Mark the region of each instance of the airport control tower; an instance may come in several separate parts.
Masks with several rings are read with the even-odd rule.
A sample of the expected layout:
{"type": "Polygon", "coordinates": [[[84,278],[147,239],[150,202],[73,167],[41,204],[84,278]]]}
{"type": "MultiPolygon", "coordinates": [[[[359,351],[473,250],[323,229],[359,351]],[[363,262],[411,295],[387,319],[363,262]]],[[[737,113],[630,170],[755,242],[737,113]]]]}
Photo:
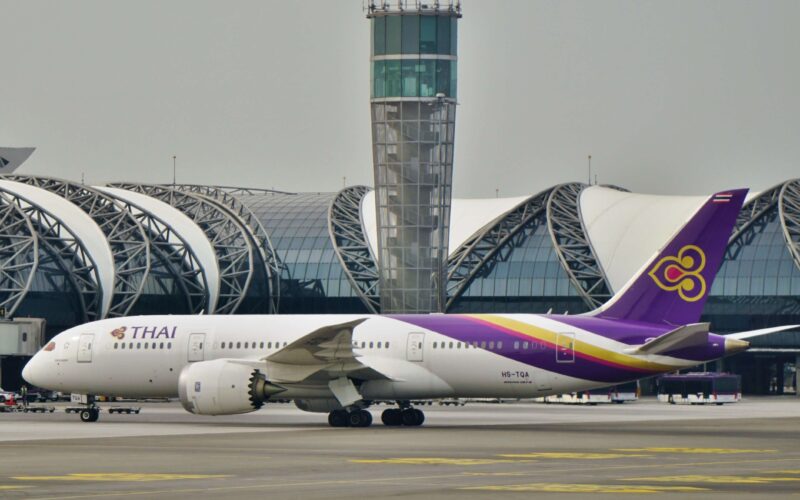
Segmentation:
{"type": "Polygon", "coordinates": [[[369,2],[368,17],[371,23],[371,106],[373,155],[377,216],[381,313],[424,313],[444,310],[446,285],[445,278],[449,231],[457,88],[457,22],[461,15],[460,0],[392,1],[369,2]]]}

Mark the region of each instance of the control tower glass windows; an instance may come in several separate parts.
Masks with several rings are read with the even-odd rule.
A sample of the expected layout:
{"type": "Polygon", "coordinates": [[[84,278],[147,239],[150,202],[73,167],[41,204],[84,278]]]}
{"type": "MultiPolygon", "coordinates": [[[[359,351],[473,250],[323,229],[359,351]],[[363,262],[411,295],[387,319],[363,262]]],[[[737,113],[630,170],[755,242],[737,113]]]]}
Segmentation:
{"type": "Polygon", "coordinates": [[[377,17],[372,19],[373,27],[373,55],[384,55],[386,52],[386,17],[377,17]]]}
{"type": "Polygon", "coordinates": [[[386,54],[401,54],[401,46],[402,32],[401,28],[402,18],[401,16],[386,16],[386,54]]]}
{"type": "Polygon", "coordinates": [[[385,97],[399,97],[401,94],[401,60],[390,60],[385,61],[386,69],[385,97]]]}
{"type": "Polygon", "coordinates": [[[440,54],[450,54],[450,42],[451,18],[447,17],[437,17],[437,48],[436,52],[440,54]]]}
{"type": "Polygon", "coordinates": [[[408,54],[426,54],[457,55],[457,19],[451,16],[441,15],[404,15],[377,16],[372,18],[372,55],[376,56],[408,54]]]}
{"type": "Polygon", "coordinates": [[[372,98],[391,97],[433,97],[440,92],[451,98],[457,98],[457,62],[450,60],[420,59],[410,59],[398,60],[388,60],[374,61],[372,71],[373,79],[372,98]]]}
{"type": "Polygon", "coordinates": [[[418,97],[419,92],[417,60],[403,60],[401,64],[402,70],[402,93],[403,97],[418,97]]]}
{"type": "Polygon", "coordinates": [[[420,20],[419,16],[402,16],[402,54],[415,54],[419,53],[420,20]]]}
{"type": "Polygon", "coordinates": [[[433,54],[437,53],[437,42],[436,44],[437,28],[436,17],[432,16],[423,16],[420,25],[420,39],[419,52],[425,54],[433,54]]]}
{"type": "Polygon", "coordinates": [[[378,98],[385,97],[386,93],[385,89],[386,85],[386,66],[385,61],[376,61],[373,65],[372,69],[373,73],[372,75],[373,81],[373,97],[378,98]]]}

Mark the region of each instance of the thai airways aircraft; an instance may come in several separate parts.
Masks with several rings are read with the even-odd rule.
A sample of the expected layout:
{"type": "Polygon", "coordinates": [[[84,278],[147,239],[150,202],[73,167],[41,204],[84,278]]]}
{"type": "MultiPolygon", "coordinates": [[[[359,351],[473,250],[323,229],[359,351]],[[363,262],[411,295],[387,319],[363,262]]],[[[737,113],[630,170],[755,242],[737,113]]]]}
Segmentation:
{"type": "Polygon", "coordinates": [[[330,426],[369,426],[373,420],[367,409],[373,401],[397,401],[398,407],[382,411],[384,425],[422,425],[424,414],[410,405],[411,400],[460,397],[529,398],[601,387],[686,368],[749,348],[744,338],[789,328],[783,327],[724,336],[709,333],[709,324],[698,322],[713,279],[721,263],[733,225],[745,199],[746,189],[714,194],[622,290],[601,308],[580,316],[519,314],[346,315],[148,316],[107,319],[85,324],[59,333],[25,366],[22,377],[35,386],[82,395],[81,420],[96,421],[100,412],[91,395],[134,397],[178,397],[187,411],[207,416],[253,412],[271,399],[292,399],[301,410],[327,413],[330,426]]]}

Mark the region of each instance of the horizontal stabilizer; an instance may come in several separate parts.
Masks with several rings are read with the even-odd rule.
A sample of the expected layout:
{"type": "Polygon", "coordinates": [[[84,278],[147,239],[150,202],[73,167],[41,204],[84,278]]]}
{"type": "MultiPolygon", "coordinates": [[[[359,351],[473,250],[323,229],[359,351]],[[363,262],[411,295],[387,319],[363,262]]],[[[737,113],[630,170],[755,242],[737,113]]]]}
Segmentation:
{"type": "Polygon", "coordinates": [[[738,340],[742,340],[750,338],[777,332],[795,329],[800,330],[800,325],[785,325],[783,326],[775,327],[756,330],[747,331],[735,333],[736,334],[725,335],[726,338],[738,340]]]}
{"type": "Polygon", "coordinates": [[[626,353],[642,355],[659,354],[684,348],[692,347],[707,344],[708,340],[709,327],[709,323],[697,323],[687,325],[671,331],[665,334],[650,340],[643,345],[624,350],[626,353]]]}

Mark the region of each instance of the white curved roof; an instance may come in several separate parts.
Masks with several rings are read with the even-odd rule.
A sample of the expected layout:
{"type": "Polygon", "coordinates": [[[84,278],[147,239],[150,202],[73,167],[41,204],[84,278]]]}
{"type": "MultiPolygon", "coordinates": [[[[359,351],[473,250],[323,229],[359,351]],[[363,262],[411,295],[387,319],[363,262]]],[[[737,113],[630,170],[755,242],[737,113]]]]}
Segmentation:
{"type": "Polygon", "coordinates": [[[91,217],[75,205],[60,196],[43,189],[22,183],[0,179],[0,187],[12,192],[29,202],[34,206],[39,207],[66,227],[78,238],[96,267],[102,298],[99,314],[101,318],[105,317],[109,311],[114,290],[115,274],[115,267],[111,249],[104,234],[91,217]]]}
{"type": "MultiPolygon", "coordinates": [[[[528,196],[509,198],[469,199],[452,199],[449,240],[449,249],[451,253],[469,238],[485,226],[527,199],[528,196]]],[[[377,223],[375,205],[375,191],[371,190],[362,200],[361,209],[362,222],[370,246],[374,256],[378,257],[377,246],[377,223]]]]}
{"type": "Polygon", "coordinates": [[[707,196],[666,196],[630,193],[592,185],[581,192],[579,204],[587,235],[614,292],[620,290],[631,277],[676,233],[707,199],[707,196]]]}
{"type": "Polygon", "coordinates": [[[209,299],[207,312],[214,311],[219,297],[220,275],[218,264],[213,246],[202,229],[183,213],[170,205],[152,197],[139,193],[123,189],[100,186],[94,188],[123,200],[156,217],[165,223],[189,245],[197,258],[206,277],[209,299]]]}

